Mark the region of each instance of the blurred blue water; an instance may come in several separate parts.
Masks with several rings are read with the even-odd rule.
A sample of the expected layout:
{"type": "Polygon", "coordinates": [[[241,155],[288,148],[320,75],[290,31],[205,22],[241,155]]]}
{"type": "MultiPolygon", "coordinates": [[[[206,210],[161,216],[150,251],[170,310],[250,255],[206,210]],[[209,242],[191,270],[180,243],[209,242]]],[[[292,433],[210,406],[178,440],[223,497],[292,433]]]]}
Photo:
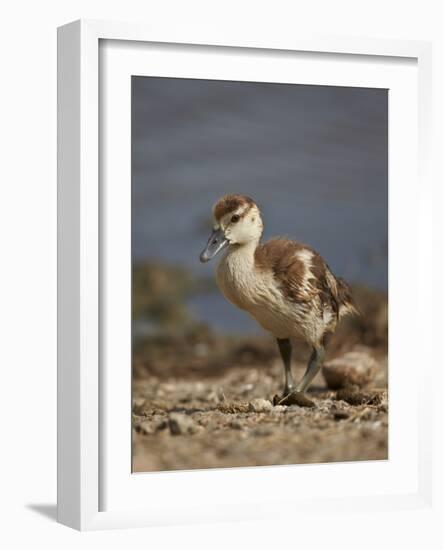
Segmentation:
{"type": "MultiPolygon", "coordinates": [[[[132,88],[133,113],[132,122],[132,235],[134,260],[156,259],[175,264],[184,264],[200,276],[212,272],[211,264],[200,265],[198,256],[206,241],[210,226],[211,206],[221,195],[232,192],[249,194],[261,207],[265,225],[265,238],[277,235],[285,235],[310,244],[324,256],[334,272],[352,282],[356,282],[387,291],[387,255],[388,205],[387,200],[388,94],[386,90],[354,88],[193,80],[146,77],[133,77],[132,88]]],[[[247,331],[254,330],[253,322],[241,312],[237,312],[218,295],[193,298],[190,304],[193,314],[223,330],[247,331]]]]}

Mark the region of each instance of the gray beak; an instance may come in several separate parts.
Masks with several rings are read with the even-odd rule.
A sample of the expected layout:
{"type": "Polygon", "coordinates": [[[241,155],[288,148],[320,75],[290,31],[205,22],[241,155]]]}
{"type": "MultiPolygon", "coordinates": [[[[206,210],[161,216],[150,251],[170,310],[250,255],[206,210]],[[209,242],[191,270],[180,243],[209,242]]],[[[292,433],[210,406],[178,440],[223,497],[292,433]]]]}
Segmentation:
{"type": "Polygon", "coordinates": [[[203,263],[207,262],[216,256],[220,252],[228,246],[230,242],[226,238],[222,229],[215,230],[215,228],[209,238],[206,246],[200,255],[200,261],[203,263]]]}

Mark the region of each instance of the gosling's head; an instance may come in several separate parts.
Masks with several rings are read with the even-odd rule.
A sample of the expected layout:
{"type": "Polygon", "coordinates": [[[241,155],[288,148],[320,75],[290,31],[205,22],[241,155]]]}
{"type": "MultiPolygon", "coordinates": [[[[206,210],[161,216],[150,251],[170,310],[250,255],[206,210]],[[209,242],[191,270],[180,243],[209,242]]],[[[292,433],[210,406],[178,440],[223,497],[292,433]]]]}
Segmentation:
{"type": "Polygon", "coordinates": [[[243,195],[231,194],[223,197],[217,201],[213,208],[213,231],[209,238],[206,246],[200,256],[200,262],[206,262],[213,258],[224,249],[231,245],[244,245],[254,241],[259,242],[263,231],[263,224],[259,209],[253,200],[249,197],[243,195]]]}

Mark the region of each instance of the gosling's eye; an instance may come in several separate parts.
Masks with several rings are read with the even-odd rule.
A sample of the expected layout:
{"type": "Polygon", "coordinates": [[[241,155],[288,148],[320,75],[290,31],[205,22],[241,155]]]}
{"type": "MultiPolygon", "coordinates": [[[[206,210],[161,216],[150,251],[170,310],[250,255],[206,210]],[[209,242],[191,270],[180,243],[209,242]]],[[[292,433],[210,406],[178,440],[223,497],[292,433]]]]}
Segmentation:
{"type": "Polygon", "coordinates": [[[234,214],[231,219],[232,224],[233,223],[237,223],[240,219],[240,216],[236,214],[234,214]]]}

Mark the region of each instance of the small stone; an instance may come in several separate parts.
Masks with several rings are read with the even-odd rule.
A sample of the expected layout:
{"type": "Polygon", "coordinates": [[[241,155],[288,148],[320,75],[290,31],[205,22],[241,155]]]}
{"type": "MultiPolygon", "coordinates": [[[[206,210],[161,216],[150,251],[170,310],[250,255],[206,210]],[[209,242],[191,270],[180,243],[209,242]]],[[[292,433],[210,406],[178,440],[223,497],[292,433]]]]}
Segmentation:
{"type": "Polygon", "coordinates": [[[138,397],[133,400],[133,412],[137,414],[142,414],[146,403],[146,401],[145,399],[141,397],[138,397]]]}
{"type": "Polygon", "coordinates": [[[249,404],[249,412],[254,412],[258,413],[269,412],[273,409],[273,406],[271,402],[267,400],[263,399],[253,399],[249,404]]]}
{"type": "Polygon", "coordinates": [[[163,420],[157,421],[159,420],[155,421],[143,421],[138,427],[138,431],[144,435],[152,435],[159,431],[163,429],[167,426],[166,422],[163,420]]]}
{"type": "Polygon", "coordinates": [[[237,420],[231,420],[233,421],[229,422],[229,427],[233,428],[231,429],[241,430],[243,429],[243,425],[237,420]]]}
{"type": "Polygon", "coordinates": [[[145,421],[147,422],[142,422],[139,427],[140,432],[145,435],[151,435],[155,433],[155,428],[152,422],[149,422],[145,421]]]}
{"type": "Polygon", "coordinates": [[[348,419],[350,416],[349,412],[342,410],[336,410],[333,414],[334,419],[337,420],[341,420],[348,419]]]}
{"type": "Polygon", "coordinates": [[[172,435],[178,435],[191,434],[197,432],[197,427],[194,422],[191,418],[184,414],[177,413],[173,413],[169,415],[169,428],[172,435]]]}
{"type": "Polygon", "coordinates": [[[378,369],[378,363],[370,354],[369,350],[362,348],[347,353],[342,356],[327,362],[323,367],[323,375],[329,388],[335,390],[344,388],[350,385],[355,385],[361,388],[367,385],[373,380],[378,369]]]}
{"type": "Polygon", "coordinates": [[[218,403],[220,400],[218,392],[217,392],[214,390],[213,390],[209,392],[206,397],[206,401],[214,403],[218,403]]]}

